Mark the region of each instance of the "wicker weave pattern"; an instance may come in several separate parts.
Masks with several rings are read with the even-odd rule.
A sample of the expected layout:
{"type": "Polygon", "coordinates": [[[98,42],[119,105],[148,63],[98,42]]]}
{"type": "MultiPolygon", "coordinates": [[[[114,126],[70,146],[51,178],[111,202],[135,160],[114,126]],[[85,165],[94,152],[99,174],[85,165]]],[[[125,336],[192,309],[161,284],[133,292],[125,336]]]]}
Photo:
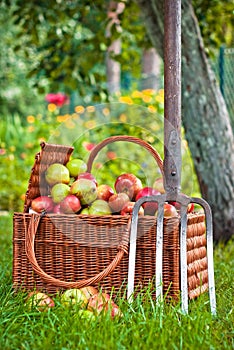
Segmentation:
{"type": "MultiPolygon", "coordinates": [[[[37,288],[52,293],[64,288],[81,286],[90,284],[90,282],[82,283],[77,285],[77,281],[90,279],[97,275],[109,265],[116,257],[119,251],[123,251],[121,245],[128,226],[128,218],[116,216],[99,217],[79,215],[52,215],[43,217],[37,231],[35,241],[35,254],[38,264],[46,273],[62,282],[53,284],[46,282],[33,268],[26,255],[25,248],[25,233],[29,227],[31,214],[14,213],[14,263],[13,274],[14,286],[29,289],[37,288]],[[65,287],[64,280],[70,283],[65,287]],[[110,234],[110,225],[112,229],[110,234]]],[[[189,294],[191,298],[200,294],[201,276],[203,289],[206,289],[207,279],[207,272],[206,253],[203,246],[199,247],[201,243],[205,238],[205,226],[196,221],[203,221],[205,216],[201,215],[190,215],[188,226],[193,235],[188,239],[188,243],[193,241],[193,248],[188,251],[188,264],[189,294]]],[[[152,217],[141,217],[139,220],[136,265],[136,288],[147,286],[149,281],[154,280],[155,270],[156,220],[152,217]]],[[[179,291],[179,243],[178,238],[179,220],[164,219],[164,228],[163,280],[165,293],[169,291],[168,296],[175,298],[179,291]]],[[[114,270],[102,280],[92,283],[96,286],[101,286],[110,292],[112,286],[116,290],[125,289],[128,269],[128,254],[123,254],[119,259],[114,270]]]]}
{"type": "MultiPolygon", "coordinates": [[[[100,216],[78,215],[63,215],[49,214],[41,218],[39,223],[38,215],[27,214],[32,200],[39,195],[47,195],[50,190],[44,179],[44,172],[51,163],[58,162],[64,164],[68,161],[73,149],[72,147],[42,143],[40,152],[36,155],[25,200],[24,213],[15,213],[13,221],[14,226],[13,239],[13,282],[15,288],[31,289],[36,288],[51,293],[71,287],[79,287],[90,284],[101,287],[110,292],[112,288],[124,294],[126,287],[126,282],[128,270],[128,260],[129,218],[118,215],[100,216]]],[[[207,279],[206,240],[204,214],[188,214],[187,245],[188,282],[189,298],[196,297],[207,289],[207,279]]],[[[144,216],[139,217],[137,247],[135,285],[136,289],[148,286],[148,282],[154,281],[156,257],[156,217],[144,216]]],[[[169,298],[177,298],[180,290],[179,259],[180,246],[179,241],[179,234],[180,224],[178,218],[164,218],[163,260],[163,289],[169,298]]],[[[162,171],[162,161],[156,150],[142,140],[127,136],[112,137],[104,141],[91,152],[88,162],[88,170],[91,171],[93,161],[100,149],[110,142],[121,141],[136,142],[148,150],[155,159],[158,166],[162,171]]]]}

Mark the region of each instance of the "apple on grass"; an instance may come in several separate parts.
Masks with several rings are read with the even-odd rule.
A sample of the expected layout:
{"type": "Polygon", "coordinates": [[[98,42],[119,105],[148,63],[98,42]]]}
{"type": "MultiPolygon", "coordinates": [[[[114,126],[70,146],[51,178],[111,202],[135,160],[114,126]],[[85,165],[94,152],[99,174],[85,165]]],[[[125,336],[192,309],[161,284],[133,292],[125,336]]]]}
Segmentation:
{"type": "Polygon", "coordinates": [[[76,177],[81,173],[82,173],[86,172],[87,168],[87,166],[85,162],[81,159],[77,158],[75,159],[71,159],[66,165],[66,166],[68,169],[71,177],[76,177]]]}
{"type": "Polygon", "coordinates": [[[85,294],[85,295],[87,299],[88,299],[95,294],[99,293],[98,292],[98,291],[95,287],[91,286],[86,286],[88,287],[83,287],[79,289],[85,294]]]}
{"type": "Polygon", "coordinates": [[[127,194],[125,193],[118,193],[116,194],[112,194],[114,195],[110,196],[108,203],[112,211],[112,213],[120,213],[122,209],[125,205],[125,204],[129,202],[130,200],[127,194]]]}
{"type": "Polygon", "coordinates": [[[55,164],[51,164],[47,169],[45,173],[45,178],[48,184],[51,186],[55,185],[57,183],[61,183],[68,184],[70,180],[70,176],[69,171],[65,165],[58,163],[53,163],[55,164]]]}
{"type": "Polygon", "coordinates": [[[76,195],[79,199],[81,203],[82,206],[91,204],[97,197],[97,187],[94,181],[90,180],[86,178],[80,178],[74,182],[71,186],[70,191],[71,194],[76,195]]]}
{"type": "Polygon", "coordinates": [[[96,318],[94,314],[91,310],[80,309],[74,316],[74,317],[78,317],[82,319],[85,319],[87,321],[91,321],[91,322],[95,320],[96,318]]]}
{"type": "Polygon", "coordinates": [[[102,184],[97,187],[97,198],[100,199],[107,201],[109,200],[110,196],[114,194],[114,191],[112,187],[106,184],[102,184]]]}
{"type": "Polygon", "coordinates": [[[56,204],[60,202],[68,195],[70,191],[70,187],[67,184],[59,183],[53,186],[51,190],[51,195],[54,203],[56,203],[56,204]]]}
{"type": "Polygon", "coordinates": [[[81,204],[79,198],[74,195],[67,195],[60,203],[60,209],[63,213],[68,214],[77,213],[81,208],[81,204]]]}
{"type": "Polygon", "coordinates": [[[117,193],[122,193],[122,192],[127,194],[130,200],[134,201],[137,194],[142,188],[143,187],[142,184],[141,180],[134,175],[135,174],[128,173],[124,173],[117,177],[114,186],[117,193]]]}
{"type": "Polygon", "coordinates": [[[102,313],[107,314],[109,313],[112,319],[113,318],[118,317],[122,317],[123,315],[117,304],[114,303],[109,294],[105,293],[97,293],[92,296],[89,300],[88,306],[87,309],[93,311],[95,315],[96,314],[98,315],[102,313]]]}
{"type": "Polygon", "coordinates": [[[98,199],[94,201],[93,201],[89,208],[89,214],[92,215],[111,215],[112,212],[110,207],[108,203],[104,200],[98,199]]]}
{"type": "Polygon", "coordinates": [[[54,204],[52,198],[51,198],[47,196],[40,196],[32,200],[31,205],[31,209],[35,212],[40,213],[44,211],[49,212],[53,212],[54,204]]]}
{"type": "Polygon", "coordinates": [[[61,303],[65,306],[78,306],[85,309],[87,307],[88,303],[88,299],[85,294],[80,289],[76,288],[71,288],[73,289],[67,289],[62,295],[61,299],[61,303]]]}
{"type": "MultiPolygon", "coordinates": [[[[136,197],[136,201],[141,198],[141,197],[146,196],[160,195],[161,193],[157,190],[151,187],[143,187],[138,193],[136,197]]],[[[144,214],[147,215],[151,215],[151,216],[155,215],[156,212],[158,208],[158,203],[156,202],[146,202],[142,204],[142,206],[144,209],[144,214]]]]}
{"type": "Polygon", "coordinates": [[[55,304],[52,298],[46,294],[42,292],[37,291],[33,291],[29,293],[26,300],[26,304],[29,309],[32,310],[35,308],[38,311],[46,311],[50,308],[54,307],[55,305],[55,304]]]}

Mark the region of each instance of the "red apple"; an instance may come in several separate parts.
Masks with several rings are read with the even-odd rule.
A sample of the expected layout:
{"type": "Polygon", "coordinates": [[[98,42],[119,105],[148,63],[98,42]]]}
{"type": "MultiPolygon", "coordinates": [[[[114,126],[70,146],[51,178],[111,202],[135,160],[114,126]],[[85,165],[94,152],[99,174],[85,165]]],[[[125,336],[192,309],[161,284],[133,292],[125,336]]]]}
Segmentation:
{"type": "Polygon", "coordinates": [[[44,211],[48,212],[52,212],[54,207],[54,205],[53,201],[50,197],[46,196],[41,196],[32,200],[31,205],[31,209],[36,212],[39,213],[43,212],[44,211]]]}
{"type": "Polygon", "coordinates": [[[96,185],[97,186],[98,184],[96,179],[91,173],[87,172],[82,172],[84,173],[80,173],[77,178],[78,179],[84,178],[85,179],[92,180],[96,185]]]}
{"type": "Polygon", "coordinates": [[[178,214],[176,208],[172,205],[168,203],[165,203],[164,206],[164,217],[174,217],[178,216],[178,214]]]}
{"type": "Polygon", "coordinates": [[[106,184],[102,184],[97,187],[97,198],[100,199],[107,201],[109,200],[110,196],[114,194],[114,191],[111,186],[110,186],[106,184]]]}
{"type": "Polygon", "coordinates": [[[115,189],[117,193],[121,193],[122,192],[127,194],[130,200],[134,201],[137,194],[142,188],[143,187],[142,184],[141,180],[138,178],[133,174],[129,173],[125,173],[117,177],[116,181],[115,182],[115,189]]]}
{"type": "Polygon", "coordinates": [[[153,185],[153,188],[160,192],[161,194],[165,193],[164,185],[163,182],[163,178],[161,177],[157,179],[156,179],[153,185]]]}
{"type": "MultiPolygon", "coordinates": [[[[169,204],[173,205],[179,212],[180,209],[180,203],[174,201],[170,201],[169,204]]],[[[187,213],[190,213],[194,211],[194,203],[189,203],[187,209],[187,213]]]]}
{"type": "Polygon", "coordinates": [[[118,306],[114,303],[109,294],[105,293],[97,293],[99,294],[94,294],[89,300],[88,306],[88,310],[90,310],[97,314],[99,314],[102,312],[106,313],[110,312],[110,314],[111,318],[120,317],[124,316],[118,306]]]}
{"type": "Polygon", "coordinates": [[[93,295],[89,298],[89,300],[88,304],[87,309],[94,312],[99,313],[105,308],[106,304],[110,298],[108,299],[106,299],[106,296],[103,296],[103,293],[97,293],[93,295]]]}
{"type": "Polygon", "coordinates": [[[68,195],[62,200],[60,204],[60,208],[62,212],[68,214],[77,213],[81,208],[81,204],[79,198],[74,195],[68,195]]]}
{"type": "MultiPolygon", "coordinates": [[[[135,202],[130,202],[130,201],[126,203],[122,209],[120,213],[120,214],[124,216],[128,215],[132,215],[133,208],[135,204],[135,202]]],[[[144,211],[143,207],[140,207],[138,214],[139,215],[144,215],[144,211]]]]}
{"type": "MultiPolygon", "coordinates": [[[[156,212],[158,208],[158,203],[156,202],[146,202],[142,204],[142,205],[144,209],[144,214],[147,215],[151,215],[151,216],[155,215],[156,212]]],[[[157,190],[151,187],[145,187],[139,191],[136,197],[136,201],[142,197],[145,196],[160,195],[161,193],[157,190]]]]}
{"type": "Polygon", "coordinates": [[[125,193],[116,193],[118,194],[113,194],[109,199],[108,203],[112,211],[112,213],[119,213],[121,211],[125,204],[129,202],[129,198],[127,194],[125,193]]]}
{"type": "Polygon", "coordinates": [[[60,208],[60,203],[59,203],[55,205],[53,209],[53,213],[58,214],[62,214],[61,207],[60,208]]]}
{"type": "Polygon", "coordinates": [[[188,205],[187,212],[190,213],[194,211],[194,203],[189,203],[188,205]]]}

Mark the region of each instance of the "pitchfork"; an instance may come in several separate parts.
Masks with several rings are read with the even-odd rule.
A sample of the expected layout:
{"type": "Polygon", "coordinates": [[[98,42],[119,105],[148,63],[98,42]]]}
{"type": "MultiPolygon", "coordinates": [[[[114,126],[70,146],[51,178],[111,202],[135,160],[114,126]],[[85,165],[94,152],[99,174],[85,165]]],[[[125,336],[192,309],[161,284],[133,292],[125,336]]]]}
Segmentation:
{"type": "Polygon", "coordinates": [[[182,312],[188,314],[188,297],[187,274],[187,208],[190,203],[196,203],[203,207],[206,221],[207,249],[208,276],[210,307],[212,315],[216,315],[216,305],[213,258],[213,239],[212,216],[211,210],[209,205],[203,198],[188,197],[187,195],[180,193],[181,173],[181,139],[180,135],[181,123],[181,0],[165,0],[164,15],[164,73],[165,93],[164,140],[164,156],[163,173],[165,194],[154,196],[146,196],[139,199],[135,204],[133,211],[130,238],[129,263],[128,276],[128,286],[127,297],[131,302],[134,289],[134,281],[136,248],[137,230],[138,214],[140,206],[145,202],[158,202],[156,250],[156,296],[157,300],[162,300],[163,295],[162,282],[163,248],[163,231],[164,203],[170,201],[175,201],[180,203],[180,269],[181,306],[182,312]]]}

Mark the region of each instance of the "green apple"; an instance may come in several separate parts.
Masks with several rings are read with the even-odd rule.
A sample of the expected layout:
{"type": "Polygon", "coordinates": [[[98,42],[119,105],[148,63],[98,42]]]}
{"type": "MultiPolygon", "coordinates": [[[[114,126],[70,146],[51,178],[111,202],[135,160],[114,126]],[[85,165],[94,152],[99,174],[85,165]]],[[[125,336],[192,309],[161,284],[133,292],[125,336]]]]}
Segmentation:
{"type": "Polygon", "coordinates": [[[94,201],[89,208],[89,214],[92,215],[111,215],[112,213],[111,209],[109,205],[105,200],[98,199],[94,201]]]}
{"type": "Polygon", "coordinates": [[[82,209],[80,213],[81,214],[85,215],[89,215],[90,213],[89,214],[89,209],[90,208],[86,207],[82,209]]]}
{"type": "Polygon", "coordinates": [[[77,305],[82,308],[86,308],[87,304],[88,304],[88,300],[84,293],[79,289],[73,288],[74,289],[69,289],[64,292],[61,298],[61,303],[66,306],[77,305]]]}
{"type": "Polygon", "coordinates": [[[85,162],[81,159],[76,158],[78,159],[73,159],[69,161],[66,165],[67,169],[69,170],[70,176],[75,177],[76,177],[81,173],[82,173],[86,172],[87,168],[87,166],[85,162]]]}
{"type": "Polygon", "coordinates": [[[70,193],[75,195],[79,198],[82,205],[88,205],[94,201],[97,197],[97,188],[95,182],[91,180],[83,178],[76,180],[71,186],[70,193]]]}
{"type": "Polygon", "coordinates": [[[53,186],[51,190],[51,195],[54,203],[58,203],[62,201],[69,193],[70,192],[70,188],[67,184],[59,183],[53,186]]]}
{"type": "Polygon", "coordinates": [[[75,316],[77,316],[83,319],[90,321],[94,321],[96,318],[93,312],[89,310],[86,310],[82,309],[80,310],[79,310],[75,316]]]}
{"type": "Polygon", "coordinates": [[[26,302],[26,304],[29,309],[32,310],[35,308],[38,311],[46,311],[50,308],[54,307],[55,305],[53,299],[46,294],[42,292],[36,291],[34,291],[29,293],[26,302]]]}
{"type": "Polygon", "coordinates": [[[70,180],[70,176],[69,171],[65,165],[58,163],[53,163],[55,164],[51,164],[47,169],[45,174],[45,178],[48,184],[51,186],[55,185],[57,183],[61,183],[68,184],[70,180]]]}

